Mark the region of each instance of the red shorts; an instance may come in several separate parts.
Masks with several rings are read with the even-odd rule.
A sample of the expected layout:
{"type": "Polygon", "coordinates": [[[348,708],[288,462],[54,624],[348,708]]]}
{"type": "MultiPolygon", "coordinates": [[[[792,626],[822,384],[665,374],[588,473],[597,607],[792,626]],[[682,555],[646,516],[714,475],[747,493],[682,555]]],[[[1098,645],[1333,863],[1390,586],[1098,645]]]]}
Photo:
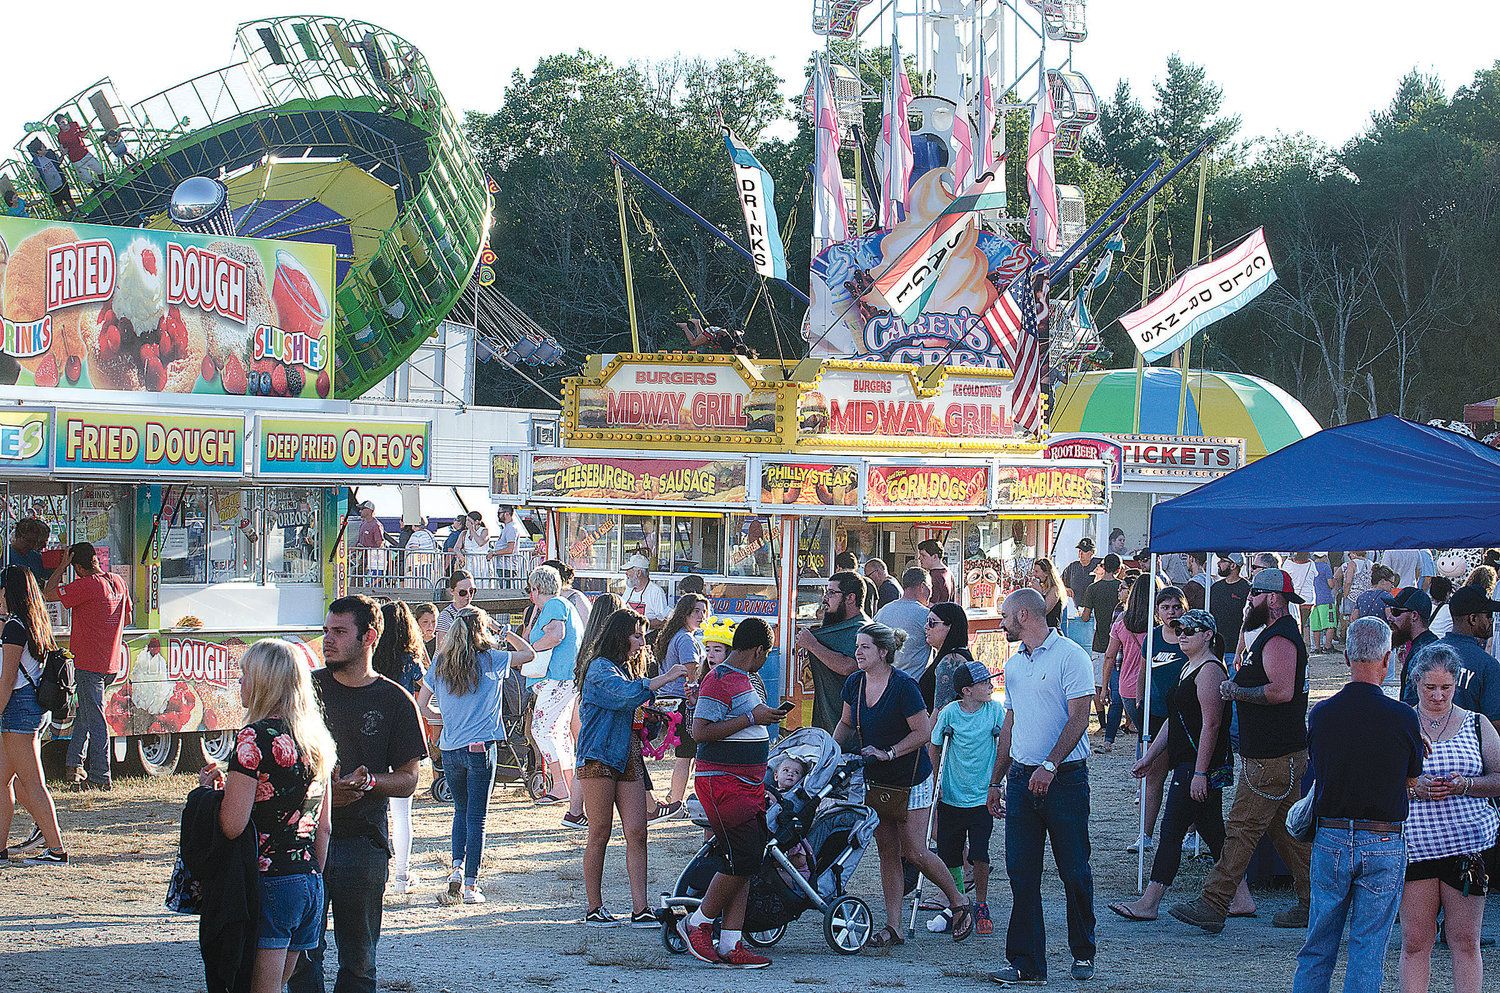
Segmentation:
{"type": "Polygon", "coordinates": [[[695,776],[695,789],[714,837],[714,845],[726,862],[728,876],[756,876],[761,869],[770,837],[765,815],[767,804],[764,784],[750,784],[733,775],[695,776]]]}

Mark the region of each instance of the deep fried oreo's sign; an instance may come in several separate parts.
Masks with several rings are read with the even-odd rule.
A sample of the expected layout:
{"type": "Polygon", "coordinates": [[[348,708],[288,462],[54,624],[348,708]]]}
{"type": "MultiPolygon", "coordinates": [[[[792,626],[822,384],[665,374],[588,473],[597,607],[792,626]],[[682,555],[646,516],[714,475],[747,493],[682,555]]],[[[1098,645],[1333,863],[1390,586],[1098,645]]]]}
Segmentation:
{"type": "Polygon", "coordinates": [[[241,261],[200,247],[168,242],[166,249],[166,286],[168,303],[181,304],[220,314],[242,323],[246,320],[247,268],[241,261]]]}

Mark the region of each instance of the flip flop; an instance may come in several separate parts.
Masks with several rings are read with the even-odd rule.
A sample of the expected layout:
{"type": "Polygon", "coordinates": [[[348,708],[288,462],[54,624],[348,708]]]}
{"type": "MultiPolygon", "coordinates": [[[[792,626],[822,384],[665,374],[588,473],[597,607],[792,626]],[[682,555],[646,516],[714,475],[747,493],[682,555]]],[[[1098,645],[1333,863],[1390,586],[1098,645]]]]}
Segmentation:
{"type": "Polygon", "coordinates": [[[953,940],[957,942],[965,939],[973,933],[975,923],[972,903],[965,903],[952,908],[951,927],[953,940]]]}
{"type": "Polygon", "coordinates": [[[1108,905],[1108,909],[1127,920],[1135,922],[1144,922],[1157,920],[1153,917],[1147,917],[1136,913],[1123,903],[1113,903],[1108,905]]]}

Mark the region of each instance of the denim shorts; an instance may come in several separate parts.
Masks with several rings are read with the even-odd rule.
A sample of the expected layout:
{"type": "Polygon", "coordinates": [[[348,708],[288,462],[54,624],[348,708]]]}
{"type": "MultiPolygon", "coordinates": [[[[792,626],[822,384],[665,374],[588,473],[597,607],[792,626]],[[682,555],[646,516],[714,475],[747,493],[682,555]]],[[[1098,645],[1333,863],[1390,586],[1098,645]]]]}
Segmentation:
{"type": "Polygon", "coordinates": [[[14,689],[4,710],[0,715],[0,731],[9,733],[36,734],[44,726],[46,714],[38,704],[35,689],[27,682],[20,687],[14,689]]]}
{"type": "Polygon", "coordinates": [[[258,945],[259,949],[287,949],[293,951],[305,951],[319,947],[325,918],[323,878],[318,872],[276,876],[260,875],[260,911],[258,945]]]}

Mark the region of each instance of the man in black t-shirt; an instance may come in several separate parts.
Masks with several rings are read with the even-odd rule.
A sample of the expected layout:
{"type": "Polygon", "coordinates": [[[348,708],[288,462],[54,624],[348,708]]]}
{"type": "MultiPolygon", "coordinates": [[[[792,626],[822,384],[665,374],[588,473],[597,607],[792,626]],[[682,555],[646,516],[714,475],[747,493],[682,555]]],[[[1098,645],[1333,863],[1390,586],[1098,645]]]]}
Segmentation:
{"type": "Polygon", "coordinates": [[[1106,728],[1108,703],[1104,690],[1104,652],[1108,648],[1114,609],[1118,605],[1120,582],[1117,576],[1122,563],[1118,555],[1111,553],[1105,556],[1101,567],[1104,577],[1089,586],[1080,605],[1079,618],[1083,622],[1093,621],[1091,653],[1095,686],[1095,707],[1101,728],[1106,728]]]}
{"type": "MultiPolygon", "coordinates": [[[[416,791],[418,763],[427,752],[414,699],[397,684],[375,672],[371,658],[382,631],[381,608],[367,596],[353,595],[334,600],[325,619],[323,646],[325,666],[312,677],[338,756],[331,785],[333,809],[331,837],[324,872],[325,905],[332,908],[339,963],[334,992],[373,991],[376,987],[376,953],[390,853],[387,825],[388,797],[409,797],[416,791]]],[[[308,950],[287,988],[293,993],[325,993],[323,961],[327,945],[327,927],[319,947],[308,950]]]]}
{"type": "Polygon", "coordinates": [[[1243,553],[1222,552],[1218,554],[1217,573],[1220,578],[1209,589],[1208,608],[1224,641],[1226,652],[1226,665],[1232,673],[1236,661],[1234,652],[1241,632],[1250,585],[1241,575],[1244,562],[1243,553]]]}

